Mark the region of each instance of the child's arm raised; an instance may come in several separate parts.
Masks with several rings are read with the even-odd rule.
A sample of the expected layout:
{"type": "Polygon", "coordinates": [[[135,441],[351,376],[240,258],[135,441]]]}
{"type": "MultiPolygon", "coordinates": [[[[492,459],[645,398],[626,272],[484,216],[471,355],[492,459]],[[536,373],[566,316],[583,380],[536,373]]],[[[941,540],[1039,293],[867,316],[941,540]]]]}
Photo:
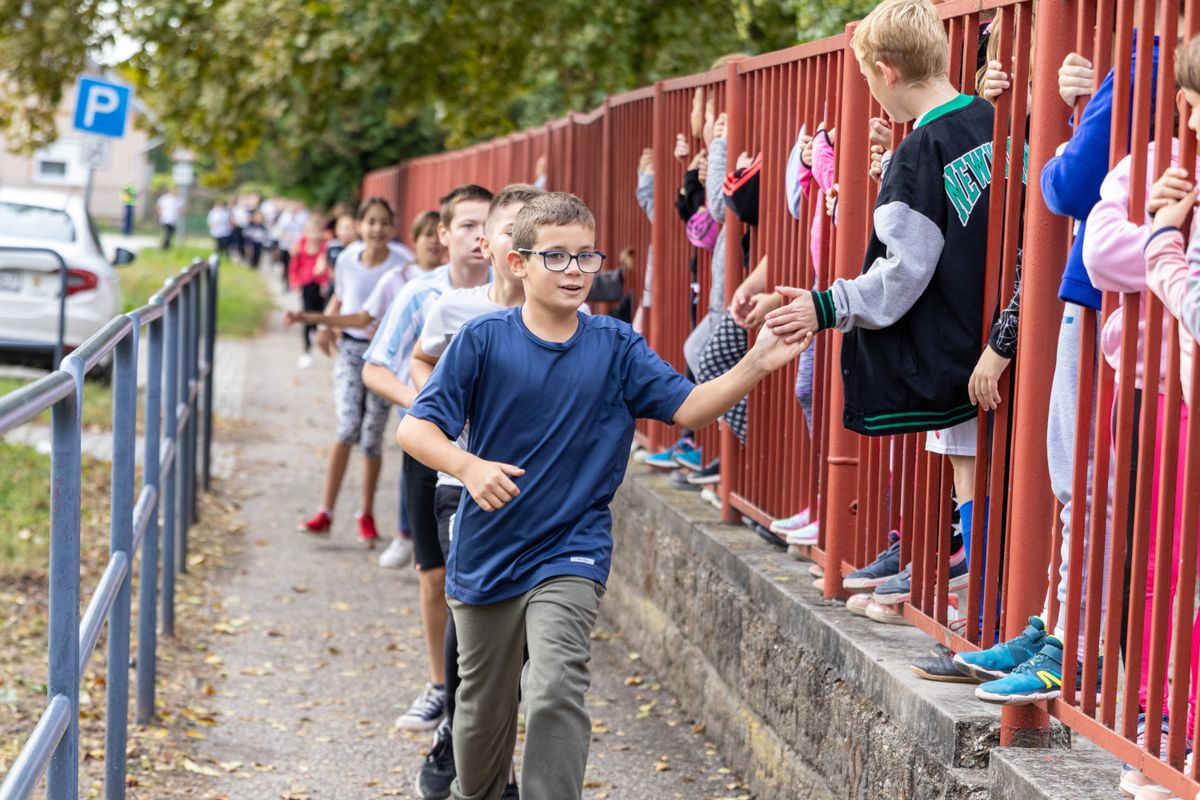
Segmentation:
{"type": "Polygon", "coordinates": [[[1168,310],[1195,336],[1200,329],[1200,236],[1194,235],[1190,251],[1186,256],[1184,238],[1181,228],[1188,214],[1194,209],[1199,189],[1192,185],[1185,170],[1176,167],[1168,170],[1155,184],[1151,194],[1148,207],[1154,215],[1153,232],[1145,248],[1147,284],[1168,310]],[[1196,271],[1189,275],[1189,259],[1191,269],[1196,271]]]}
{"type": "Polygon", "coordinates": [[[1137,293],[1146,290],[1146,277],[1143,252],[1150,226],[1130,221],[1128,213],[1132,157],[1127,156],[1109,173],[1102,183],[1099,201],[1088,216],[1083,248],[1084,265],[1093,285],[1099,290],[1129,293],[1137,293]]]}

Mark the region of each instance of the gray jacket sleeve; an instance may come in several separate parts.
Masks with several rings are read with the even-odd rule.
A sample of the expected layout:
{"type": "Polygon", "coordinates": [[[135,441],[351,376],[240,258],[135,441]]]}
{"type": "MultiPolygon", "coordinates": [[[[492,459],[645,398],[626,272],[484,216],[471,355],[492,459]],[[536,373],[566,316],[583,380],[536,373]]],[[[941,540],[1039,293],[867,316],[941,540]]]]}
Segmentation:
{"type": "Polygon", "coordinates": [[[709,212],[715,221],[723,225],[725,221],[725,200],[723,186],[726,175],[727,161],[727,139],[721,138],[712,141],[709,147],[708,158],[708,169],[705,189],[706,193],[706,202],[709,212]]]}
{"type": "Polygon", "coordinates": [[[654,199],[653,195],[654,187],[654,175],[640,172],[639,171],[636,192],[636,197],[638,204],[646,215],[650,222],[654,223],[654,199]]]}
{"type": "Polygon", "coordinates": [[[838,279],[832,285],[830,291],[835,313],[835,327],[843,333],[853,328],[880,329],[893,324],[909,311],[925,290],[933,276],[944,246],[943,234],[931,220],[903,203],[893,202],[874,210],[874,228],[876,236],[886,246],[886,256],[877,259],[868,271],[852,280],[838,279]]]}

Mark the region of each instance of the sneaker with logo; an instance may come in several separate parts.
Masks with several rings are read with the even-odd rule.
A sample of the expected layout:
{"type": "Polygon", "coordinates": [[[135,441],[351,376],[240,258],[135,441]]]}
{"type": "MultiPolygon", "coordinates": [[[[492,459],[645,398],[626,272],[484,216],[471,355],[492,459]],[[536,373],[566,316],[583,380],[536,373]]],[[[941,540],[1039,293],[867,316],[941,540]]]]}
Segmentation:
{"type": "Polygon", "coordinates": [[[302,522],[297,526],[297,530],[307,533],[321,535],[328,535],[332,526],[332,517],[326,510],[320,510],[310,519],[302,522]]]}
{"type": "Polygon", "coordinates": [[[786,540],[789,545],[800,546],[811,546],[818,543],[820,529],[818,520],[810,523],[806,526],[786,534],[786,540]]]}
{"type": "Polygon", "coordinates": [[[923,679],[937,682],[974,683],[975,679],[958,667],[952,650],[939,643],[929,655],[916,658],[910,666],[913,672],[923,679]]]}
{"type": "Polygon", "coordinates": [[[380,555],[378,562],[380,567],[387,569],[395,569],[403,567],[411,561],[413,554],[413,550],[410,537],[399,535],[394,537],[387,547],[380,555]]]}
{"type": "Polygon", "coordinates": [[[689,475],[687,478],[689,484],[701,486],[717,484],[720,480],[720,459],[715,459],[703,468],[689,475]]]}
{"type": "Polygon", "coordinates": [[[781,535],[785,535],[808,525],[813,521],[809,508],[804,510],[790,517],[773,520],[770,526],[771,531],[781,535]]]}
{"type": "Polygon", "coordinates": [[[361,542],[373,548],[375,544],[380,538],[372,515],[368,514],[358,514],[356,518],[358,526],[358,535],[361,542]]]}
{"type": "MultiPolygon", "coordinates": [[[[909,601],[911,597],[911,576],[912,566],[910,562],[899,574],[889,579],[875,588],[874,595],[876,602],[885,605],[893,605],[909,601]]],[[[951,592],[959,590],[966,587],[969,581],[969,575],[964,549],[951,556],[948,587],[951,592]]]]}
{"type": "Polygon", "coordinates": [[[687,439],[681,446],[677,448],[674,457],[678,466],[695,471],[700,471],[703,465],[702,456],[702,449],[695,447],[691,439],[687,439]]]}
{"type": "Polygon", "coordinates": [[[421,768],[416,780],[416,793],[423,800],[444,800],[451,796],[451,785],[456,775],[456,771],[453,753],[451,728],[443,721],[436,730],[434,743],[421,768]]]}
{"type": "Polygon", "coordinates": [[[893,531],[888,534],[888,547],[878,554],[872,563],[849,574],[843,581],[843,587],[848,591],[862,591],[876,588],[901,571],[900,556],[900,538],[897,532],[893,531]]]}
{"type": "Polygon", "coordinates": [[[646,455],[643,461],[647,466],[658,469],[673,469],[682,465],[676,460],[676,453],[685,447],[694,449],[694,445],[689,437],[682,437],[675,444],[663,451],[646,455]]]}
{"type": "Polygon", "coordinates": [[[1017,666],[1005,677],[982,684],[975,689],[976,698],[987,702],[1008,705],[1025,705],[1056,698],[1060,695],[1062,684],[1062,661],[1063,653],[1061,641],[1056,636],[1046,635],[1041,647],[1035,655],[1017,666]]]}
{"type": "Polygon", "coordinates": [[[1034,657],[1040,649],[1046,637],[1044,622],[1038,616],[1031,616],[1025,629],[1019,636],[982,651],[958,653],[954,658],[955,664],[965,672],[981,682],[995,680],[1004,677],[1010,673],[1020,664],[1034,657]]]}
{"type": "Polygon", "coordinates": [[[436,728],[445,714],[445,690],[444,686],[427,683],[421,692],[406,711],[395,720],[395,727],[403,730],[426,731],[436,728]]]}

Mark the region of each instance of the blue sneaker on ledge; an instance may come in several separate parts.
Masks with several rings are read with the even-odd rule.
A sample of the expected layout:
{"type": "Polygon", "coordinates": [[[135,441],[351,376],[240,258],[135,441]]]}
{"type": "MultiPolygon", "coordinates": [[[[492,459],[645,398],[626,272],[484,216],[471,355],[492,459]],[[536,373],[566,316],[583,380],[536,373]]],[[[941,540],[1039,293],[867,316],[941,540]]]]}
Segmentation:
{"type": "MultiPolygon", "coordinates": [[[[884,605],[893,605],[911,601],[911,580],[912,564],[908,563],[900,573],[886,580],[874,589],[873,597],[877,603],[884,605]]],[[[949,591],[954,592],[966,587],[969,580],[969,572],[966,558],[960,558],[958,562],[950,566],[948,585],[949,591]]]]}
{"type": "Polygon", "coordinates": [[[695,447],[692,439],[686,439],[681,445],[676,448],[674,456],[677,465],[693,471],[699,471],[703,468],[702,453],[701,449],[695,447]]]}
{"type": "Polygon", "coordinates": [[[843,581],[843,588],[849,591],[860,591],[877,587],[900,572],[900,538],[896,530],[888,533],[888,547],[877,555],[874,561],[870,564],[849,574],[843,581]]]}
{"type": "Polygon", "coordinates": [[[997,680],[1008,675],[1020,664],[1034,657],[1041,648],[1046,637],[1045,626],[1042,620],[1036,616],[1031,616],[1023,633],[1015,638],[982,651],[958,653],[954,658],[955,665],[975,679],[981,682],[997,680]]]}
{"type": "Polygon", "coordinates": [[[674,445],[660,452],[647,455],[643,461],[647,466],[660,469],[673,469],[681,465],[677,460],[678,453],[685,448],[694,450],[694,442],[688,437],[681,437],[674,445]]]}
{"type": "Polygon", "coordinates": [[[979,700],[1011,706],[1032,704],[1039,701],[1057,698],[1061,694],[1063,646],[1061,641],[1055,636],[1045,636],[1042,646],[1033,657],[1017,666],[1005,677],[982,684],[976,688],[975,695],[979,700]]]}

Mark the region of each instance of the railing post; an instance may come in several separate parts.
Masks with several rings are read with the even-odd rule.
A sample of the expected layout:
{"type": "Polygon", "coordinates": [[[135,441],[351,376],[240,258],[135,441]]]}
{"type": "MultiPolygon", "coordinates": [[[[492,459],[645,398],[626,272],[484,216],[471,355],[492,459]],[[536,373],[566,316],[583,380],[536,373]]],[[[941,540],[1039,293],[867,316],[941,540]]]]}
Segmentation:
{"type": "MultiPolygon", "coordinates": [[[[1011,517],[1008,527],[1007,583],[1004,639],[1019,635],[1029,615],[1040,613],[1046,586],[1053,507],[1046,457],[1046,434],[1051,378],[1039,342],[1054,342],[1061,309],[1057,296],[1058,283],[1055,270],[1029,268],[1023,273],[1018,341],[1030,344],[1018,351],[1015,375],[1016,386],[1011,462],[1021,467],[1011,471],[1011,517]]],[[[1031,265],[1061,264],[1068,247],[1068,221],[1051,213],[1041,197],[1040,174],[1059,143],[1069,139],[1068,116],[1056,92],[1048,90],[1033,93],[1032,128],[1025,222],[1024,264],[1031,265]]],[[[1074,30],[1073,3],[1042,3],[1037,20],[1033,86],[1055,87],[1058,68],[1074,42],[1062,32],[1074,30]]],[[[1048,716],[1040,704],[1021,707],[1005,707],[1002,712],[1001,745],[1048,746],[1048,716]]]]}
{"type": "Polygon", "coordinates": [[[163,317],[150,322],[145,407],[143,485],[152,489],[157,497],[149,510],[150,520],[143,540],[139,592],[139,617],[137,671],[137,722],[144,725],[153,717],[155,692],[157,633],[158,538],[159,534],[158,515],[161,506],[159,473],[160,467],[163,361],[163,317]]]}
{"type": "Polygon", "coordinates": [[[201,317],[203,284],[205,268],[200,267],[203,263],[199,259],[195,262],[196,270],[192,276],[191,309],[191,334],[189,342],[189,367],[192,384],[189,388],[190,407],[189,426],[188,495],[189,501],[189,527],[198,521],[198,462],[200,438],[200,405],[202,401],[200,372],[202,321],[201,317]]]}
{"type": "Polygon", "coordinates": [[[47,797],[51,800],[76,800],[78,795],[79,711],[80,542],[81,464],[80,396],[82,390],[83,366],[75,356],[68,356],[63,363],[75,377],[77,390],[53,405],[51,421],[52,435],[51,477],[48,675],[48,700],[60,695],[69,701],[71,708],[69,726],[55,749],[47,771],[47,797]]]}
{"type": "Polygon", "coordinates": [[[191,360],[193,333],[192,293],[194,289],[192,282],[184,277],[178,299],[179,323],[179,364],[177,373],[179,385],[177,403],[185,413],[185,421],[177,433],[176,475],[178,484],[178,519],[177,568],[179,573],[188,573],[189,531],[192,517],[190,492],[191,434],[194,418],[191,413],[190,392],[192,383],[191,360]]]}
{"type": "Polygon", "coordinates": [[[206,315],[205,336],[205,364],[207,371],[204,380],[204,434],[202,456],[202,471],[203,487],[205,491],[211,490],[211,461],[215,369],[215,349],[219,268],[220,264],[219,255],[214,253],[209,259],[207,273],[206,315]]]}
{"type": "Polygon", "coordinates": [[[176,552],[178,512],[177,489],[177,476],[178,454],[176,450],[179,373],[179,313],[180,297],[177,295],[166,302],[165,317],[165,340],[166,396],[162,415],[165,439],[169,460],[168,470],[163,483],[162,511],[163,519],[162,583],[162,631],[164,636],[174,637],[174,627],[175,578],[177,570],[177,557],[176,552]]]}
{"type": "Polygon", "coordinates": [[[133,545],[133,523],[137,398],[137,364],[140,327],[135,320],[134,328],[116,345],[113,372],[113,458],[111,472],[110,554],[121,552],[127,554],[129,566],[108,618],[107,711],[106,717],[104,791],[106,800],[122,800],[125,796],[126,750],[128,705],[133,545]]]}
{"type": "MultiPolygon", "coordinates": [[[[727,172],[733,172],[732,166],[745,146],[747,122],[746,105],[744,94],[744,78],[738,73],[736,61],[727,64],[726,91],[727,134],[727,172]]],[[[730,504],[735,482],[741,477],[741,446],[729,424],[723,421],[719,427],[719,446],[721,461],[719,492],[721,503],[721,514],[723,522],[738,522],[741,516],[730,504]]],[[[725,262],[724,293],[723,301],[728,309],[744,275],[741,243],[743,224],[730,205],[726,203],[724,227],[725,262]]],[[[724,181],[726,175],[710,175],[709,180],[724,181]]]]}
{"type": "MultiPolygon", "coordinates": [[[[837,172],[839,187],[838,230],[835,249],[834,277],[851,279],[859,274],[867,242],[868,223],[871,211],[868,205],[869,191],[866,159],[869,151],[868,122],[871,103],[870,92],[849,42],[856,24],[847,25],[842,70],[842,91],[837,153],[837,172]]],[[[828,427],[828,486],[821,497],[820,516],[825,541],[824,597],[843,597],[841,566],[853,547],[858,480],[859,437],[843,425],[844,393],[840,355],[843,335],[836,331],[829,331],[830,364],[836,364],[838,373],[829,379],[828,427]]]]}

